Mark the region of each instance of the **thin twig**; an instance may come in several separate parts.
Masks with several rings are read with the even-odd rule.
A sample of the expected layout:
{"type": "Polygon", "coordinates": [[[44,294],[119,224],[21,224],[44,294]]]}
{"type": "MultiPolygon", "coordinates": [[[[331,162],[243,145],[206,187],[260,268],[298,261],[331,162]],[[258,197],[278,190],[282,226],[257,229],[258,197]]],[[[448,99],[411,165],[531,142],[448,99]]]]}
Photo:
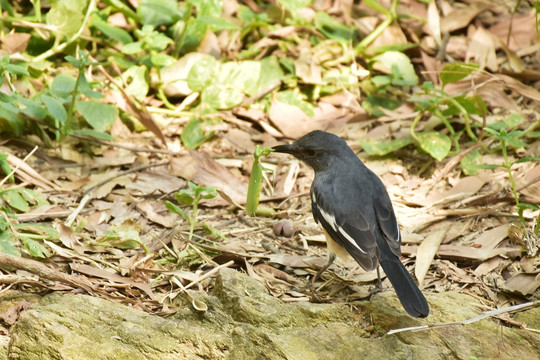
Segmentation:
{"type": "Polygon", "coordinates": [[[22,161],[6,176],[0,182],[0,186],[1,186],[19,169],[22,164],[26,162],[30,156],[32,156],[34,152],[38,149],[38,146],[35,146],[30,153],[26,155],[22,161]]]}
{"type": "Polygon", "coordinates": [[[467,320],[444,323],[437,323],[412,327],[403,328],[391,330],[386,335],[390,335],[402,332],[411,331],[415,332],[418,331],[428,330],[436,328],[446,327],[458,325],[467,325],[480,320],[490,317],[502,314],[535,307],[540,306],[540,300],[525,303],[496,310],[486,311],[481,314],[477,316],[467,320]]]}

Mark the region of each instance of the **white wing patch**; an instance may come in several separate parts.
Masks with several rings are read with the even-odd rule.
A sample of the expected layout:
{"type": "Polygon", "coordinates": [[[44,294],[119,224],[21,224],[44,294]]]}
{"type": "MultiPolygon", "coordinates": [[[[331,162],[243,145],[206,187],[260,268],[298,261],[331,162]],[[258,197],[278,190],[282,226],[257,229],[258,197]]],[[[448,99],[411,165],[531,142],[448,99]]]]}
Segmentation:
{"type": "MultiPolygon", "coordinates": [[[[321,214],[326,221],[332,228],[334,231],[338,232],[344,237],[355,247],[361,252],[365,254],[366,254],[366,252],[362,250],[353,238],[336,223],[335,216],[329,214],[319,207],[318,208],[318,209],[321,214]]],[[[315,196],[314,199],[315,201],[315,196]]]]}

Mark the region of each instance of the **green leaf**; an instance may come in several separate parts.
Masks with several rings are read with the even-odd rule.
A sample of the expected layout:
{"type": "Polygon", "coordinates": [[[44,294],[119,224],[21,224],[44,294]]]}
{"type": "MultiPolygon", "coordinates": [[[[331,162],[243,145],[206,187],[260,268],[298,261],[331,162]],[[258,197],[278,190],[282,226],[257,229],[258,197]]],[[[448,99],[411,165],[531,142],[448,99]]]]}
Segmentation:
{"type": "Polygon", "coordinates": [[[225,29],[231,30],[235,30],[240,29],[240,27],[234,23],[227,19],[219,17],[211,16],[201,16],[203,17],[198,17],[198,19],[197,20],[210,26],[210,28],[214,31],[227,30],[225,29]]]}
{"type": "Polygon", "coordinates": [[[245,97],[241,90],[237,88],[233,88],[228,86],[210,85],[202,90],[201,97],[201,102],[205,104],[214,109],[224,110],[232,108],[238,105],[243,101],[245,97]]]}
{"type": "Polygon", "coordinates": [[[1,192],[0,195],[5,202],[12,208],[19,211],[24,213],[29,211],[30,207],[27,201],[23,197],[18,189],[9,189],[1,192]]]}
{"type": "Polygon", "coordinates": [[[353,26],[347,26],[325,12],[317,12],[315,16],[313,21],[316,29],[325,36],[330,39],[336,40],[347,44],[351,42],[356,38],[357,32],[356,28],[353,26]]]}
{"type": "Polygon", "coordinates": [[[111,24],[103,20],[95,13],[92,16],[92,21],[91,25],[93,26],[107,36],[115,40],[124,44],[131,43],[133,40],[130,34],[125,30],[119,27],[111,25],[111,24]]]}
{"type": "Polygon", "coordinates": [[[94,130],[90,129],[79,129],[74,131],[74,133],[79,135],[92,137],[98,139],[109,141],[114,141],[115,139],[114,137],[107,133],[94,130]]]}
{"type": "Polygon", "coordinates": [[[215,79],[214,83],[224,87],[235,89],[251,96],[255,95],[258,89],[257,84],[261,70],[261,63],[258,61],[243,61],[238,63],[234,62],[229,62],[221,65],[215,75],[215,79]]]}
{"type": "Polygon", "coordinates": [[[283,80],[285,76],[283,71],[278,61],[277,57],[273,56],[263,58],[260,62],[260,68],[258,74],[257,84],[256,89],[253,93],[247,91],[248,96],[252,96],[266,90],[274,84],[283,80]],[[264,71],[260,71],[260,69],[264,69],[264,71]]]}
{"type": "Polygon", "coordinates": [[[368,95],[362,102],[362,107],[369,113],[375,116],[379,117],[385,114],[379,109],[382,108],[392,110],[397,109],[402,104],[400,100],[391,98],[384,95],[368,95]]]}
{"type": "Polygon", "coordinates": [[[209,125],[213,122],[209,120],[199,120],[192,117],[185,126],[182,132],[181,137],[182,142],[184,146],[188,149],[195,149],[214,135],[214,131],[206,132],[203,129],[205,125],[209,125]]]}
{"type": "Polygon", "coordinates": [[[184,189],[174,194],[174,196],[178,203],[182,205],[191,205],[193,204],[195,200],[194,195],[192,190],[184,189]]]}
{"type": "Polygon", "coordinates": [[[151,54],[151,61],[154,66],[159,67],[166,67],[171,65],[175,63],[176,59],[166,54],[162,53],[151,54]]]}
{"type": "Polygon", "coordinates": [[[137,9],[137,12],[141,19],[142,25],[151,25],[154,27],[171,24],[177,21],[181,18],[178,8],[178,2],[175,0],[141,0],[137,9]]]}
{"type": "Polygon", "coordinates": [[[57,32],[64,36],[68,37],[74,35],[79,29],[83,21],[84,15],[83,15],[87,4],[87,0],[58,0],[50,3],[51,7],[46,16],[46,22],[57,32]]]}
{"type": "Polygon", "coordinates": [[[187,79],[187,83],[191,90],[195,92],[199,92],[204,88],[211,84],[211,80],[215,75],[218,69],[218,65],[216,59],[211,56],[206,56],[195,63],[191,68],[188,74],[187,79]]]}
{"type": "Polygon", "coordinates": [[[28,250],[29,254],[33,257],[46,258],[50,256],[50,253],[48,249],[41,243],[25,236],[20,236],[20,239],[24,247],[28,250]]]}
{"type": "Polygon", "coordinates": [[[482,157],[480,153],[475,149],[463,157],[463,158],[460,163],[464,174],[468,176],[477,174],[480,167],[478,164],[482,161],[482,157]]]}
{"type": "Polygon", "coordinates": [[[118,108],[112,105],[91,101],[81,101],[76,102],[77,111],[81,113],[90,126],[95,130],[99,132],[104,132],[111,129],[118,116],[118,108]]]}
{"type": "Polygon", "coordinates": [[[165,204],[168,210],[174,213],[182,216],[186,221],[190,221],[190,217],[187,212],[179,207],[173,203],[169,201],[166,201],[165,204]]]}
{"type": "Polygon", "coordinates": [[[301,109],[304,113],[310,117],[314,117],[314,111],[315,107],[311,103],[304,101],[305,97],[306,96],[295,90],[287,90],[285,91],[281,91],[276,94],[276,99],[281,102],[296,106],[301,109]]]}
{"type": "Polygon", "coordinates": [[[293,17],[297,15],[298,10],[302,9],[306,7],[311,4],[311,0],[278,0],[279,6],[285,10],[289,11],[293,17]]]}
{"type": "Polygon", "coordinates": [[[147,68],[144,66],[132,66],[126,71],[122,74],[122,78],[124,82],[129,85],[125,89],[126,93],[131,96],[142,102],[145,98],[149,90],[149,85],[147,79],[147,68]]]}
{"type": "Polygon", "coordinates": [[[16,256],[21,256],[20,252],[15,245],[15,240],[10,232],[6,231],[0,231],[0,252],[11,255],[16,256]]]}
{"type": "Polygon", "coordinates": [[[84,72],[80,72],[79,74],[79,78],[78,91],[83,94],[90,98],[97,99],[102,98],[105,96],[99,92],[92,90],[84,74],[84,72]]]}
{"type": "Polygon", "coordinates": [[[439,161],[445,158],[448,154],[451,148],[451,139],[447,136],[443,134],[436,132],[422,132],[417,134],[418,139],[420,147],[434,158],[439,161]]]}
{"type": "Polygon", "coordinates": [[[140,52],[143,51],[143,43],[138,41],[137,42],[133,42],[125,44],[122,48],[122,53],[125,54],[135,54],[140,52]]]}
{"type": "Polygon", "coordinates": [[[75,78],[69,75],[63,73],[59,73],[54,79],[50,88],[51,92],[61,98],[66,99],[70,97],[73,90],[75,86],[76,80],[75,78]]]}
{"type": "Polygon", "coordinates": [[[361,146],[364,151],[370,155],[383,156],[393,152],[412,143],[411,138],[400,138],[402,139],[386,140],[378,140],[376,141],[372,140],[360,139],[359,141],[361,146]]]}
{"type": "Polygon", "coordinates": [[[418,77],[410,60],[405,54],[395,51],[388,51],[373,58],[373,62],[379,62],[392,71],[393,79],[392,83],[395,85],[404,86],[413,86],[418,84],[418,77]]]}
{"type": "Polygon", "coordinates": [[[43,120],[48,114],[47,110],[43,106],[40,102],[32,99],[25,98],[17,94],[16,99],[22,106],[20,110],[23,113],[30,116],[40,120],[43,120]]]}
{"type": "Polygon", "coordinates": [[[444,66],[440,74],[440,79],[444,88],[447,84],[457,82],[465,78],[474,71],[478,69],[478,65],[473,63],[455,62],[457,63],[452,63],[444,66]]]}

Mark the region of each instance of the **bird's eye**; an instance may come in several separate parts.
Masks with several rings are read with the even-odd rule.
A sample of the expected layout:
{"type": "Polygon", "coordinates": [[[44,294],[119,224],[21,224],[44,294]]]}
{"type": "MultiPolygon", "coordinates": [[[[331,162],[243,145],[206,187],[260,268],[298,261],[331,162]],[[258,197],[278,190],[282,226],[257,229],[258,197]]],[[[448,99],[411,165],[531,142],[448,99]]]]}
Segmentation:
{"type": "Polygon", "coordinates": [[[312,149],[305,149],[304,151],[306,155],[312,157],[316,155],[316,151],[312,149]]]}

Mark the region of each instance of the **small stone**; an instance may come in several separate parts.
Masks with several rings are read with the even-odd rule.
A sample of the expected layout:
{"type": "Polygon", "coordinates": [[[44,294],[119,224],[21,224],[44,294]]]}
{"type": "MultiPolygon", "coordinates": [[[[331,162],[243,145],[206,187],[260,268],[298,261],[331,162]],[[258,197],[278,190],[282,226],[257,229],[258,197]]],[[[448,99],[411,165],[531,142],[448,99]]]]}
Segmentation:
{"type": "Polygon", "coordinates": [[[294,225],[290,220],[286,219],[284,219],[274,224],[273,229],[275,235],[290,238],[294,235],[295,231],[295,229],[294,225]]]}

